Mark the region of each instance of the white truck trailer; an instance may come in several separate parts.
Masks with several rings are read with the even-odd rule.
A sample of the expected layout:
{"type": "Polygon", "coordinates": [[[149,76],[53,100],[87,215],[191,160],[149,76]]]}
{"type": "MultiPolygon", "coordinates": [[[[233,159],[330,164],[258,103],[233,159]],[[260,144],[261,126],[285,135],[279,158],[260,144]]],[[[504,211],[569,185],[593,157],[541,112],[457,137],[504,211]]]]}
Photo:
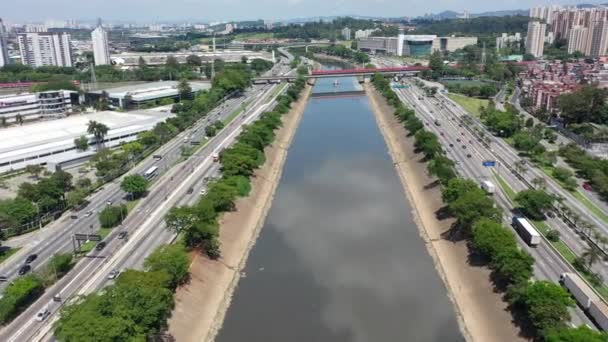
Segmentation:
{"type": "Polygon", "coordinates": [[[576,273],[563,273],[560,277],[560,282],[569,292],[575,299],[580,306],[595,322],[603,331],[608,331],[608,306],[593,290],[590,286],[586,283],[576,273]]]}
{"type": "Polygon", "coordinates": [[[492,182],[485,180],[481,182],[481,188],[489,194],[494,194],[496,190],[496,189],[495,185],[492,182]]]}
{"type": "Polygon", "coordinates": [[[530,223],[527,219],[520,217],[513,217],[512,224],[518,233],[527,244],[532,247],[536,247],[541,241],[541,236],[537,231],[530,223]]]}

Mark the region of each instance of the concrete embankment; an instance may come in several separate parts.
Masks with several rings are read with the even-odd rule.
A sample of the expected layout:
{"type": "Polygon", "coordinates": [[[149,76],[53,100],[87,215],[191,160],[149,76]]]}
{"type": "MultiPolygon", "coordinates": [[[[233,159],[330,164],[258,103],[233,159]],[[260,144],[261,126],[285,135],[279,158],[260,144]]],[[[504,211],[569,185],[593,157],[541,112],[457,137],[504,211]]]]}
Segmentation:
{"type": "Polygon", "coordinates": [[[299,100],[292,105],[292,110],[282,117],[283,125],[276,133],[276,141],[265,150],[266,162],[255,174],[252,180],[252,189],[250,195],[237,201],[235,211],[224,214],[220,221],[220,237],[222,256],[219,260],[211,260],[197,252],[193,252],[190,269],[191,279],[188,284],[178,289],[176,295],[176,305],[169,323],[169,333],[179,342],[213,341],[222,324],[238,282],[241,277],[241,271],[246,263],[249,252],[254,245],[272,203],[274,194],[279,182],[290,144],[294,136],[312,90],[312,86],[307,86],[299,100]]]}
{"type": "Polygon", "coordinates": [[[413,138],[407,137],[407,132],[393,115],[394,110],[369,83],[365,87],[377,122],[383,135],[407,196],[413,208],[413,215],[429,252],[435,261],[435,265],[446,286],[458,317],[459,324],[465,338],[469,341],[484,342],[488,341],[501,342],[526,341],[518,336],[519,330],[512,322],[512,318],[500,294],[494,291],[489,269],[469,263],[469,253],[465,240],[454,241],[447,238],[453,219],[438,219],[436,214],[443,206],[440,188],[436,186],[429,186],[435,181],[426,173],[426,165],[420,161],[422,157],[414,152],[413,138]]]}

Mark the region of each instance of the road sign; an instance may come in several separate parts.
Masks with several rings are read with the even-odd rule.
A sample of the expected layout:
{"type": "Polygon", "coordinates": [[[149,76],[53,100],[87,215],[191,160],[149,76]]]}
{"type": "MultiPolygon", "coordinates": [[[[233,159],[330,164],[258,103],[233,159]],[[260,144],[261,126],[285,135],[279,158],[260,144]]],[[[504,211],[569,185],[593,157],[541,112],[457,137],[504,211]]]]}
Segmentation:
{"type": "Polygon", "coordinates": [[[101,241],[102,239],[103,238],[99,235],[93,234],[89,234],[88,236],[88,240],[91,241],[101,241]]]}
{"type": "Polygon", "coordinates": [[[81,240],[85,241],[88,240],[87,234],[74,234],[74,238],[77,240],[81,240]]]}
{"type": "Polygon", "coordinates": [[[496,161],[493,161],[487,160],[482,162],[482,165],[486,167],[492,167],[496,166],[496,161]]]}

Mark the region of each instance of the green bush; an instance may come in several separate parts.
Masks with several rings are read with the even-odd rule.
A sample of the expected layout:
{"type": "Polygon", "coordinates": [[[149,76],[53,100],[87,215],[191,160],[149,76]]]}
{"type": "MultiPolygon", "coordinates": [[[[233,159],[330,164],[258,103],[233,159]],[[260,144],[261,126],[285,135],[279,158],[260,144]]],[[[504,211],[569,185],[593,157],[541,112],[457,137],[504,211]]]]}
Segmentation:
{"type": "Polygon", "coordinates": [[[116,226],[121,223],[123,219],[127,217],[127,209],[126,205],[122,204],[118,206],[108,206],[103,209],[99,214],[99,219],[100,223],[103,228],[111,228],[116,226]]]}
{"type": "Polygon", "coordinates": [[[43,281],[38,277],[32,274],[21,277],[18,278],[9,285],[4,292],[3,296],[0,300],[0,322],[4,324],[11,320],[40,296],[44,291],[43,281]]]}

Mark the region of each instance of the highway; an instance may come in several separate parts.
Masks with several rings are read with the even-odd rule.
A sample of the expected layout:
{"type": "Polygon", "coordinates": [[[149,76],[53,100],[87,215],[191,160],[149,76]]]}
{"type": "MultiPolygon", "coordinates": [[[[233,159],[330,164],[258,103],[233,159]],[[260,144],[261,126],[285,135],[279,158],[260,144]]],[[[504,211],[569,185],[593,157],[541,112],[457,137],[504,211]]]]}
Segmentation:
{"type": "MultiPolygon", "coordinates": [[[[243,97],[232,99],[209,114],[192,128],[163,146],[156,154],[163,154],[164,165],[158,167],[165,171],[152,185],[148,194],[127,217],[120,228],[115,228],[105,240],[108,245],[101,251],[92,251],[75,265],[74,269],[46,291],[44,295],[7,326],[0,330],[0,341],[23,341],[38,340],[47,335],[59,309],[67,299],[79,294],[90,293],[105,286],[110,270],[140,267],[145,257],[160,244],[170,242],[174,236],[164,228],[164,215],[172,206],[193,203],[199,196],[200,189],[206,186],[204,178],[218,176],[220,166],[211,160],[211,155],[220,151],[233,142],[243,126],[255,120],[261,113],[274,104],[273,98],[275,88],[283,85],[269,85],[250,89],[243,97]],[[184,162],[178,163],[181,157],[180,147],[186,137],[203,135],[205,124],[228,117],[235,109],[239,108],[244,101],[251,101],[246,110],[239,115],[204,146],[184,162]],[[40,323],[32,318],[44,307],[48,307],[53,315],[44,322],[40,323]],[[129,234],[127,239],[121,240],[117,238],[119,231],[125,231],[129,234]],[[58,294],[62,299],[61,303],[53,302],[52,297],[58,294]],[[187,194],[190,187],[194,190],[191,194],[187,194]],[[172,160],[168,157],[173,155],[177,158],[172,160]]],[[[52,255],[59,247],[69,251],[71,247],[70,236],[73,232],[80,232],[97,222],[97,215],[91,215],[78,224],[78,228],[69,218],[58,221],[72,223],[63,228],[63,234],[53,234],[52,237],[61,236],[57,241],[42,241],[31,249],[39,252],[39,259],[47,259],[41,255],[52,255]]],[[[95,195],[90,201],[96,205],[84,209],[80,212],[103,208],[108,200],[120,201],[125,195],[119,188],[120,180],[107,185],[103,191],[95,195]]],[[[156,162],[151,157],[136,167],[132,172],[141,172],[156,162]]],[[[40,267],[40,262],[34,266],[40,267]]]]}
{"type": "MultiPolygon", "coordinates": [[[[413,86],[408,89],[395,90],[402,101],[408,104],[416,110],[416,114],[425,122],[425,126],[429,131],[434,132],[445,147],[446,155],[455,162],[457,171],[463,176],[479,182],[483,180],[489,180],[498,185],[495,174],[499,175],[517,191],[523,190],[525,187],[509,169],[499,163],[494,170],[482,166],[482,162],[486,160],[492,160],[492,151],[479,142],[476,136],[462,125],[459,118],[434,98],[427,98],[413,86]],[[439,125],[434,124],[437,119],[439,125]]],[[[551,247],[545,240],[537,248],[531,248],[516,234],[522,248],[528,251],[535,258],[534,274],[536,279],[549,280],[555,282],[559,279],[560,274],[572,270],[551,247]]],[[[504,210],[504,224],[510,228],[513,205],[506,194],[497,186],[495,197],[496,201],[504,210]]],[[[586,324],[593,325],[580,309],[572,310],[572,321],[574,325],[586,324]]]]}

